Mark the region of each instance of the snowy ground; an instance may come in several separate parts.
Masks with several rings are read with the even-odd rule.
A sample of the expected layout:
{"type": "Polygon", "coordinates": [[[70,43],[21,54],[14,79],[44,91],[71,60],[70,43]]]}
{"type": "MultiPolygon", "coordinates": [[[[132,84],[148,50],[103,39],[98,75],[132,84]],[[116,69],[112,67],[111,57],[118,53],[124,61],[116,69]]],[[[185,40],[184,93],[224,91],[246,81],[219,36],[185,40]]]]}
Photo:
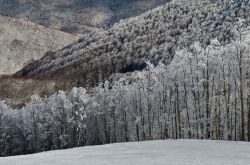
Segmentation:
{"type": "Polygon", "coordinates": [[[250,143],[238,142],[230,142],[187,140],[167,140],[165,141],[155,141],[136,143],[127,143],[85,147],[66,150],[54,151],[30,155],[0,158],[0,165],[250,165],[250,143]]]}

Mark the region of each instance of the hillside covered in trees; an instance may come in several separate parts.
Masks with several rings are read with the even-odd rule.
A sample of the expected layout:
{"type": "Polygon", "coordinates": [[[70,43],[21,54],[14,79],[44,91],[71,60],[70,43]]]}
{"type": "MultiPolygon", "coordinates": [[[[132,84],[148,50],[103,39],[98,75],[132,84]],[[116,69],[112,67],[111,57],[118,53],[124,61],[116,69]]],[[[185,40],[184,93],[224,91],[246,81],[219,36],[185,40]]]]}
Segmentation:
{"type": "MultiPolygon", "coordinates": [[[[249,25],[249,6],[248,1],[195,1],[173,1],[137,17],[131,18],[114,25],[111,29],[86,35],[77,42],[70,45],[61,50],[46,56],[40,60],[29,64],[14,76],[25,78],[48,79],[54,83],[54,90],[43,88],[44,93],[50,94],[60,89],[69,90],[73,87],[78,86],[89,88],[95,86],[104,81],[110,78],[110,76],[115,77],[114,73],[121,73],[132,72],[135,70],[142,70],[145,66],[145,62],[149,60],[156,65],[160,62],[167,64],[171,62],[178,47],[189,47],[193,42],[198,41],[205,47],[210,44],[211,39],[216,38],[222,43],[228,43],[235,38],[232,30],[239,20],[244,19],[244,26],[249,25]]],[[[9,92],[5,92],[8,98],[14,98],[9,92]]],[[[21,84],[17,90],[22,91],[21,84]]],[[[11,90],[11,84],[7,87],[11,90]]]]}
{"type": "MultiPolygon", "coordinates": [[[[181,47],[189,47],[193,42],[198,41],[205,47],[210,44],[210,39],[217,38],[222,43],[230,42],[234,38],[232,30],[235,25],[243,18],[245,27],[250,23],[250,16],[249,6],[247,1],[219,1],[211,2],[210,0],[204,1],[193,0],[189,2],[185,1],[173,1],[137,17],[131,18],[114,25],[111,29],[83,36],[79,41],[68,46],[52,55],[46,56],[40,60],[30,64],[18,73],[24,76],[34,76],[38,77],[44,75],[51,77],[54,76],[66,76],[80,74],[89,78],[93,77],[101,81],[109,76],[114,72],[118,72],[130,65],[144,62],[148,60],[155,64],[161,61],[166,64],[172,61],[176,48],[181,47]],[[101,74],[93,74],[87,72],[96,72],[101,74]],[[106,74],[99,72],[105,72],[106,74]]],[[[79,80],[79,75],[75,77],[79,80]]]]}
{"type": "Polygon", "coordinates": [[[25,79],[45,79],[52,80],[62,85],[65,82],[70,84],[67,91],[59,91],[50,96],[43,98],[36,95],[32,96],[32,100],[19,109],[12,108],[5,100],[0,102],[0,152],[2,156],[28,153],[90,145],[159,139],[200,139],[250,141],[250,82],[249,78],[250,38],[249,14],[250,2],[245,0],[229,1],[191,0],[193,1],[176,0],[137,17],[126,20],[114,25],[110,30],[95,33],[87,35],[76,42],[61,50],[30,64],[14,76],[25,79]]]}

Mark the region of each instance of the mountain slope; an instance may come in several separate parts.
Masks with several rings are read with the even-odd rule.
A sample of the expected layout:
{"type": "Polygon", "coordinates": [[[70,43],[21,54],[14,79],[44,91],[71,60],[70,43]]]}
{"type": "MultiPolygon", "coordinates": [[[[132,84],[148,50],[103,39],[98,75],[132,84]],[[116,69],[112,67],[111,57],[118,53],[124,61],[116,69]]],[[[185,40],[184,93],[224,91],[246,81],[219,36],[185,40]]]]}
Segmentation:
{"type": "Polygon", "coordinates": [[[48,56],[44,56],[41,60],[36,61],[29,64],[10,78],[4,78],[0,84],[0,93],[3,98],[16,98],[29,99],[31,95],[25,95],[25,97],[21,94],[27,87],[26,83],[24,88],[22,85],[15,85],[15,90],[22,95],[14,95],[7,91],[12,91],[11,79],[15,79],[15,81],[26,81],[25,79],[32,79],[36,81],[42,80],[47,80],[54,84],[53,88],[47,89],[47,85],[33,89],[33,94],[37,94],[41,95],[41,93],[51,94],[58,90],[68,90],[76,86],[82,86],[87,88],[95,86],[99,83],[111,78],[116,80],[116,73],[123,73],[132,72],[135,70],[141,70],[145,68],[145,64],[148,60],[155,64],[162,62],[168,65],[172,60],[177,48],[185,47],[189,47],[193,42],[198,41],[205,47],[210,44],[210,40],[216,38],[223,44],[229,42],[234,39],[234,28],[239,25],[239,20],[243,20],[244,26],[248,25],[250,21],[250,5],[249,1],[240,1],[229,0],[225,1],[195,0],[190,1],[180,0],[175,0],[139,16],[124,20],[116,24],[108,30],[85,35],[76,42],[48,56]]]}
{"type": "Polygon", "coordinates": [[[102,164],[103,165],[129,165],[133,164],[154,165],[161,165],[166,164],[173,165],[188,164],[211,165],[225,164],[226,165],[245,165],[250,163],[250,158],[248,154],[250,151],[250,146],[248,143],[244,143],[215,141],[182,140],[173,141],[172,140],[168,140],[164,141],[153,141],[137,143],[128,143],[86,147],[64,150],[47,152],[24,156],[19,156],[0,158],[0,162],[3,162],[8,165],[14,165],[18,162],[19,165],[33,165],[34,163],[38,165],[66,165],[70,164],[79,165],[83,164],[94,165],[102,164]]]}
{"type": "MultiPolygon", "coordinates": [[[[155,9],[140,16],[129,19],[116,24],[110,30],[95,33],[82,38],[76,43],[72,44],[50,56],[46,56],[40,60],[30,64],[19,72],[18,75],[25,76],[33,76],[38,77],[42,76],[51,77],[63,77],[70,76],[79,78],[79,74],[82,79],[90,81],[88,84],[93,84],[109,77],[112,73],[128,71],[134,66],[143,67],[147,59],[156,64],[160,61],[164,63],[170,63],[177,47],[184,47],[189,45],[196,41],[200,41],[205,46],[209,44],[210,40],[217,37],[219,41],[223,43],[229,42],[234,38],[232,31],[240,18],[248,18],[250,12],[240,12],[249,8],[249,3],[245,2],[241,4],[240,2],[235,3],[230,1],[225,2],[219,1],[214,2],[204,1],[193,1],[189,2],[183,1],[174,1],[161,7],[155,9]],[[203,9],[199,8],[204,5],[203,9]],[[92,78],[95,80],[88,80],[92,78]]],[[[248,24],[249,18],[245,23],[248,24]]]]}
{"type": "Polygon", "coordinates": [[[170,0],[75,0],[71,1],[65,0],[38,0],[34,1],[26,0],[0,0],[0,14],[3,15],[12,16],[25,19],[36,23],[50,27],[69,32],[86,33],[97,30],[96,27],[106,27],[121,19],[122,19],[137,15],[162,4],[170,0]]]}
{"type": "Polygon", "coordinates": [[[58,50],[72,42],[78,38],[79,36],[74,35],[62,32],[57,30],[46,28],[42,26],[32,23],[9,17],[0,16],[0,74],[11,74],[21,69],[24,65],[33,60],[37,60],[41,58],[46,52],[58,50]]]}

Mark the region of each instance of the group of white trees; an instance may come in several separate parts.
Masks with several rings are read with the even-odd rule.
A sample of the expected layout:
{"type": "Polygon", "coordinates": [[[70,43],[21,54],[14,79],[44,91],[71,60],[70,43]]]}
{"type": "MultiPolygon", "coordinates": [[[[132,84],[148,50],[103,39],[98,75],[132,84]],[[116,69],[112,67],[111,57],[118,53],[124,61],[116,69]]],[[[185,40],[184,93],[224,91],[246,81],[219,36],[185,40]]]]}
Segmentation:
{"type": "Polygon", "coordinates": [[[68,148],[78,146],[123,142],[173,138],[174,139],[184,138],[250,141],[250,82],[249,75],[250,69],[249,65],[250,55],[248,42],[241,31],[234,37],[238,40],[226,46],[222,46],[217,40],[213,40],[210,45],[204,49],[198,41],[186,49],[181,49],[177,51],[174,59],[170,65],[160,64],[156,67],[149,63],[146,69],[141,72],[134,72],[129,80],[124,78],[112,83],[108,82],[102,83],[97,87],[88,92],[82,88],[74,88],[69,92],[60,91],[50,97],[44,98],[35,97],[21,109],[13,109],[4,101],[0,101],[0,152],[1,156],[30,153],[54,149],[68,148]]]}
{"type": "Polygon", "coordinates": [[[88,106],[89,97],[85,89],[81,88],[77,89],[75,88],[66,95],[62,90],[46,99],[42,99],[38,97],[33,97],[32,101],[26,105],[21,109],[11,109],[3,100],[0,104],[0,149],[1,155],[6,155],[30,153],[35,152],[54,149],[65,148],[83,145],[87,143],[85,135],[87,110],[88,106]]]}

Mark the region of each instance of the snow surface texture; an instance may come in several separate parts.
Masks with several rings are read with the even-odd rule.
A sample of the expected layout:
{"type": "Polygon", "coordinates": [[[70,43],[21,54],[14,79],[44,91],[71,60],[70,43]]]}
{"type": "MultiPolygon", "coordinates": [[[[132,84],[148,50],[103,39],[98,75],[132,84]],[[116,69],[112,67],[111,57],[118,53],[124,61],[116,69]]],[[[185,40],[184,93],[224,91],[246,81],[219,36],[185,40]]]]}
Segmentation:
{"type": "Polygon", "coordinates": [[[31,155],[0,158],[0,165],[51,165],[167,165],[239,165],[250,165],[250,143],[240,142],[210,141],[186,140],[165,140],[163,141],[152,141],[136,143],[125,143],[84,147],[66,150],[54,151],[31,155]]]}

